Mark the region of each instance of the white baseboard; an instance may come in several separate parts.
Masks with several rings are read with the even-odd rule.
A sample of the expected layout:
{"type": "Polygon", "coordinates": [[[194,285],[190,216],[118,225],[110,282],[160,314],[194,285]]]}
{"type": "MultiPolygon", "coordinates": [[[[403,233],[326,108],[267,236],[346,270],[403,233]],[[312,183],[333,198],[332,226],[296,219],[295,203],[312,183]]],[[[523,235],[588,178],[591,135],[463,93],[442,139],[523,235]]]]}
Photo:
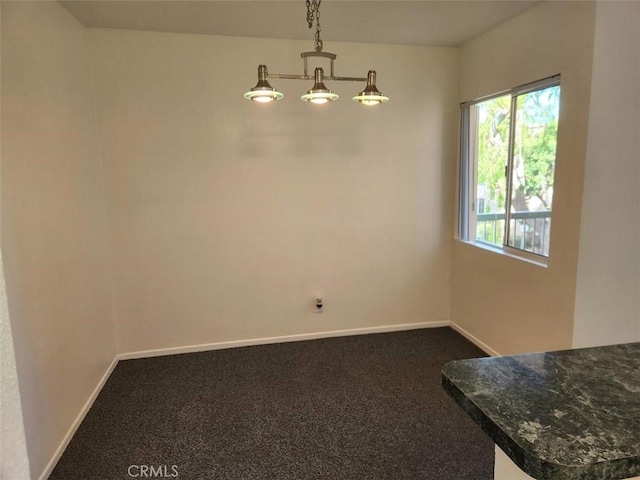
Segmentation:
{"type": "Polygon", "coordinates": [[[58,448],[40,476],[38,480],[47,480],[61,457],[72,438],[93,404],[95,400],[113,371],[118,362],[118,358],[116,356],[103,375],[87,400],[79,413],[64,437],[58,448]]]}
{"type": "Polygon", "coordinates": [[[492,356],[502,356],[498,352],[483,342],[460,326],[453,322],[448,322],[448,325],[457,332],[473,343],[479,348],[489,355],[492,356]]]}
{"type": "Polygon", "coordinates": [[[300,334],[273,337],[269,337],[212,343],[131,352],[118,355],[118,360],[135,359],[178,354],[199,352],[222,349],[271,344],[302,341],[325,338],[390,332],[451,326],[449,321],[437,321],[435,322],[430,322],[403,324],[371,327],[300,334]]]}

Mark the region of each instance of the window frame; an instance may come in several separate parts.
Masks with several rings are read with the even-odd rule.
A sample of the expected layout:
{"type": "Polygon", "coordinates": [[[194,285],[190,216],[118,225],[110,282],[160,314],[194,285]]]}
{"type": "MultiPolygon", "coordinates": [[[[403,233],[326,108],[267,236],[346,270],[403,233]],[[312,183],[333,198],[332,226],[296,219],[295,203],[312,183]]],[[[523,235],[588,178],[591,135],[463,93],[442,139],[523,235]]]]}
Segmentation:
{"type": "MultiPolygon", "coordinates": [[[[487,250],[505,254],[540,265],[546,266],[551,255],[551,249],[549,244],[549,256],[524,250],[508,245],[510,235],[512,191],[515,134],[517,113],[517,100],[519,96],[536,91],[556,86],[561,86],[561,75],[557,74],[542,79],[471,100],[460,103],[460,154],[459,161],[457,239],[464,242],[487,250]],[[498,245],[480,240],[470,238],[470,231],[476,231],[475,226],[477,215],[477,161],[473,159],[477,158],[477,148],[472,140],[477,135],[476,124],[471,121],[471,107],[484,102],[505,96],[510,96],[510,113],[509,138],[506,173],[505,223],[503,245],[498,245]]],[[[558,139],[560,130],[560,122],[558,122],[558,139]]],[[[556,165],[554,165],[554,179],[556,171],[556,165]]],[[[557,143],[556,145],[556,163],[557,161],[557,143]]],[[[559,101],[562,102],[562,94],[559,101]]]]}

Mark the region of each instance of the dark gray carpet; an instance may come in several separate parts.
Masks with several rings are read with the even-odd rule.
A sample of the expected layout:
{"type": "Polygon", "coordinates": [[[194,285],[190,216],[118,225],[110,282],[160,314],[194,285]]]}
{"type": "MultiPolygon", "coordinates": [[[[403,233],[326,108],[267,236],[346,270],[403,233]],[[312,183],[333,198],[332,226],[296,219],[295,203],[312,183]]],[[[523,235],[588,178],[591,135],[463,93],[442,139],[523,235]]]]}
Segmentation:
{"type": "Polygon", "coordinates": [[[440,369],[448,360],[484,356],[482,352],[448,327],[250,347],[119,362],[49,479],[70,480],[127,479],[143,471],[130,465],[154,466],[154,473],[178,474],[180,480],[272,480],[338,479],[351,480],[492,480],[494,445],[440,388],[440,369]]]}

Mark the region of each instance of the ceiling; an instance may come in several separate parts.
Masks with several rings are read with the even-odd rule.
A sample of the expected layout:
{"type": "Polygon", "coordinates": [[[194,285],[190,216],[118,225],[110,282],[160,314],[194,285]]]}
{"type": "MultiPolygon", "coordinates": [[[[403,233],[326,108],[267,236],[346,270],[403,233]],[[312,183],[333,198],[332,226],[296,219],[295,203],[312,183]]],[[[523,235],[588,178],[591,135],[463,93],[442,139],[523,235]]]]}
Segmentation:
{"type": "MultiPolygon", "coordinates": [[[[499,0],[365,1],[324,0],[321,9],[322,40],[432,46],[456,46],[488,30],[536,4],[541,0],[499,0]]],[[[271,1],[267,0],[255,1],[234,0],[228,1],[159,0],[67,0],[60,2],[87,27],[131,29],[153,31],[306,40],[313,41],[313,32],[307,29],[305,0],[271,1]]]]}

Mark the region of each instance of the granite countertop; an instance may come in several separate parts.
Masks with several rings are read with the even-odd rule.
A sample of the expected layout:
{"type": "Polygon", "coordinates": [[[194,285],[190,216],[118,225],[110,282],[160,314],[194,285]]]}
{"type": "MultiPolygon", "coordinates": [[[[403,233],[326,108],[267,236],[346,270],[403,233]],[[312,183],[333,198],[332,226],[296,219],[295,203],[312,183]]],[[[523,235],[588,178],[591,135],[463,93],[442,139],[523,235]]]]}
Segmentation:
{"type": "Polygon", "coordinates": [[[640,343],[531,354],[453,361],[443,367],[442,385],[444,389],[522,470],[538,480],[616,480],[640,475],[640,343]]]}

